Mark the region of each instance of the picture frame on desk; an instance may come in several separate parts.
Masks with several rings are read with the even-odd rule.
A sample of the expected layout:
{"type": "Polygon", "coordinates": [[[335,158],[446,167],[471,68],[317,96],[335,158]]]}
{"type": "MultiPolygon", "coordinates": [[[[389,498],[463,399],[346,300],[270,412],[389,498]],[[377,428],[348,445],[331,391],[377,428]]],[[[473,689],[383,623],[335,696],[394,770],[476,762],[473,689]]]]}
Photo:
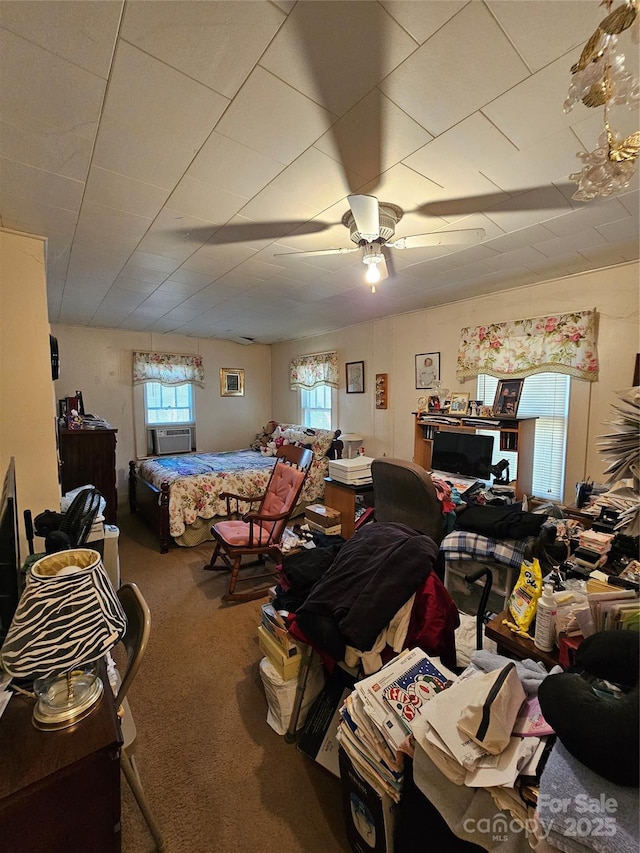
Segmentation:
{"type": "Polygon", "coordinates": [[[509,417],[516,417],[524,383],[524,379],[511,379],[507,380],[499,380],[496,391],[493,407],[494,416],[509,417]]]}
{"type": "Polygon", "coordinates": [[[459,414],[463,415],[467,413],[469,405],[470,392],[459,392],[451,394],[449,410],[450,414],[459,414]]]}

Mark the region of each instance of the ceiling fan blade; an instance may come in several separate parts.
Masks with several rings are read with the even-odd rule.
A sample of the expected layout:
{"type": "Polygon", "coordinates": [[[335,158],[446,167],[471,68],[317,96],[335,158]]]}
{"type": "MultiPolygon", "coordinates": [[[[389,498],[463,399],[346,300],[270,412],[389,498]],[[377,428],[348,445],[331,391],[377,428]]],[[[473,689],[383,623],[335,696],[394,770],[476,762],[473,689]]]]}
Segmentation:
{"type": "Polygon", "coordinates": [[[369,195],[348,195],[347,197],[358,231],[363,239],[370,242],[378,238],[380,234],[379,209],[378,199],[373,196],[369,195]]]}
{"type": "Polygon", "coordinates": [[[358,251],[359,247],[353,247],[351,248],[344,248],[330,249],[282,253],[274,253],[273,257],[290,257],[295,256],[299,257],[306,256],[333,255],[331,254],[344,254],[358,251]]]}
{"type": "Polygon", "coordinates": [[[452,245],[471,245],[480,242],[486,235],[485,229],[462,229],[455,231],[434,232],[429,234],[415,235],[401,238],[391,243],[384,244],[396,249],[406,249],[424,247],[430,247],[452,245]]]}

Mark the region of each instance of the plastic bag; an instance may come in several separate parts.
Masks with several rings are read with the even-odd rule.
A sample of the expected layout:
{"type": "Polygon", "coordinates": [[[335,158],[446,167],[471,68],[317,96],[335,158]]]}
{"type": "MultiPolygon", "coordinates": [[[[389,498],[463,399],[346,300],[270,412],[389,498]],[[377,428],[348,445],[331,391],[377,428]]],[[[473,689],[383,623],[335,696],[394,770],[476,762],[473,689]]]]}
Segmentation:
{"type": "Polygon", "coordinates": [[[508,600],[508,609],[513,622],[505,620],[505,624],[515,633],[531,638],[528,633],[530,627],[535,617],[538,600],[542,592],[542,572],[538,559],[534,558],[532,562],[524,561],[521,566],[519,577],[508,600]]]}

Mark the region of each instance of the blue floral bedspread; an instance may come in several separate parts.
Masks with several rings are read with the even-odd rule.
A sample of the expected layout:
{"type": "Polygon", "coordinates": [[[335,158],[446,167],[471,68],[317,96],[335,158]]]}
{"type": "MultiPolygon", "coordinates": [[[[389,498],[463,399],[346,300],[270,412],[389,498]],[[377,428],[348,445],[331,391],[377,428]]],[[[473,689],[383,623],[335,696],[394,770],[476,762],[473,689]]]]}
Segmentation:
{"type": "MultiPolygon", "coordinates": [[[[206,519],[226,515],[226,501],[220,498],[220,493],[225,491],[252,496],[260,495],[265,491],[275,460],[274,456],[265,456],[259,451],[248,449],[235,451],[187,454],[148,459],[140,463],[137,474],[160,490],[163,482],[169,482],[169,532],[172,537],[179,537],[183,535],[187,526],[191,525],[199,518],[206,519]]],[[[314,456],[313,462],[302,491],[301,500],[312,502],[321,499],[324,493],[324,478],[327,474],[327,459],[324,455],[333,437],[333,432],[317,431],[317,438],[311,446],[314,456]]]]}

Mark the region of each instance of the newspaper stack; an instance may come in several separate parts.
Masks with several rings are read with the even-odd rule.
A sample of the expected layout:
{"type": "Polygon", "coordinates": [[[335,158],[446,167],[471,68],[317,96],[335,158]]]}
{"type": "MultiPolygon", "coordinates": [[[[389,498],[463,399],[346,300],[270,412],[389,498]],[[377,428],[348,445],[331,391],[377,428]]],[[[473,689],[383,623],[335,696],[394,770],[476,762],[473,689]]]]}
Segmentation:
{"type": "Polygon", "coordinates": [[[455,676],[435,662],[419,648],[401,653],[378,672],[358,682],[342,707],[337,739],[358,771],[378,792],[387,794],[396,802],[400,800],[403,778],[403,748],[413,736],[413,728],[425,702],[448,686],[455,676]]]}

